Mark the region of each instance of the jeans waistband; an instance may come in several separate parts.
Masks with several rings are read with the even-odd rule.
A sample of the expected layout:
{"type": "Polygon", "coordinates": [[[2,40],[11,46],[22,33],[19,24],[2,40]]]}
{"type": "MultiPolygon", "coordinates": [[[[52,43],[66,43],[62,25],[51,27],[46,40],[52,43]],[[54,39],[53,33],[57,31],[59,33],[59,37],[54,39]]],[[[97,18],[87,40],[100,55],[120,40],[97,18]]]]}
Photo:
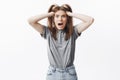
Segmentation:
{"type": "Polygon", "coordinates": [[[74,65],[64,68],[65,69],[54,67],[50,65],[49,68],[50,69],[52,69],[52,71],[56,71],[61,72],[68,71],[70,69],[74,69],[76,67],[74,65]]]}

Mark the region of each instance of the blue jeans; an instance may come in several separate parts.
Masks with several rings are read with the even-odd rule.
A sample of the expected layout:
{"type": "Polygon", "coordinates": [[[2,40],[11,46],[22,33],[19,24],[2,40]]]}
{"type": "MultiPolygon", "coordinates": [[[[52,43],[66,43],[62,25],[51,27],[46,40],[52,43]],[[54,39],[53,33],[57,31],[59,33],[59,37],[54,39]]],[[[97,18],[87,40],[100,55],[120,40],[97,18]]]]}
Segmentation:
{"type": "Polygon", "coordinates": [[[74,65],[71,66],[64,69],[57,68],[50,66],[49,67],[48,72],[47,70],[47,75],[46,80],[77,80],[77,75],[74,65]]]}

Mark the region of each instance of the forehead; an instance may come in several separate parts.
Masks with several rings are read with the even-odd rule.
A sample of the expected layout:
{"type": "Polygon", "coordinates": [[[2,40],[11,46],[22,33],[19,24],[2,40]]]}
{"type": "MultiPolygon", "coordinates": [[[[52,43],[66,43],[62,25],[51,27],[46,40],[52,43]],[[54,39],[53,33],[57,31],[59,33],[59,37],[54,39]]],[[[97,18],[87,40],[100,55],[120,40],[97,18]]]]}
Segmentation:
{"type": "Polygon", "coordinates": [[[59,10],[55,12],[55,15],[66,15],[66,12],[62,10],[59,10]]]}

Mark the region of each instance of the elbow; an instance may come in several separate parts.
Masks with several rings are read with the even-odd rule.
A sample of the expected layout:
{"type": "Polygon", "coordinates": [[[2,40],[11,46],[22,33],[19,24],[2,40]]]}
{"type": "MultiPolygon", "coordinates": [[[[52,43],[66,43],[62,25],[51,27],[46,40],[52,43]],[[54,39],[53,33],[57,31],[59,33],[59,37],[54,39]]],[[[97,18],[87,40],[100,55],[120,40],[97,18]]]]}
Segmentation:
{"type": "Polygon", "coordinates": [[[27,20],[30,25],[32,25],[33,24],[33,20],[32,22],[31,18],[30,18],[27,20]]]}
{"type": "Polygon", "coordinates": [[[90,17],[86,23],[89,27],[94,21],[94,18],[90,17]]]}
{"type": "Polygon", "coordinates": [[[94,22],[94,18],[91,17],[89,21],[90,25],[91,24],[94,22]]]}
{"type": "Polygon", "coordinates": [[[90,25],[94,22],[94,18],[90,17],[89,16],[89,20],[88,18],[85,23],[90,25]]]}
{"type": "Polygon", "coordinates": [[[35,22],[34,20],[30,18],[27,20],[30,25],[32,25],[36,24],[36,20],[35,22]]]}

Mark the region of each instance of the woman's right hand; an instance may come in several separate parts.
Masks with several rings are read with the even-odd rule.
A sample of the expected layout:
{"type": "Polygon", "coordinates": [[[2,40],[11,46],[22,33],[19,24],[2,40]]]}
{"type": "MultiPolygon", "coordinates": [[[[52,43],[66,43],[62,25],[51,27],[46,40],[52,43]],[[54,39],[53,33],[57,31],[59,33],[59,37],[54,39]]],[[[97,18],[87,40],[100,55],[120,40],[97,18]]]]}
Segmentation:
{"type": "Polygon", "coordinates": [[[56,13],[53,12],[49,12],[49,16],[52,16],[56,13]]]}

